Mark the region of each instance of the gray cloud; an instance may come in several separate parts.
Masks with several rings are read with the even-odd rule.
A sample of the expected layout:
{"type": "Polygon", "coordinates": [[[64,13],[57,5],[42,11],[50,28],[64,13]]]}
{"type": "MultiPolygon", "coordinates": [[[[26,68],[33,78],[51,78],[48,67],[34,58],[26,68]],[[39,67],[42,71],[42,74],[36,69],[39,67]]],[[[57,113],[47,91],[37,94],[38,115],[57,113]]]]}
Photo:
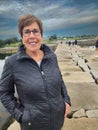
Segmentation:
{"type": "MultiPolygon", "coordinates": [[[[43,0],[35,1],[24,0],[24,1],[13,0],[6,1],[8,0],[2,1],[4,0],[0,1],[0,16],[2,20],[2,18],[7,18],[13,20],[18,20],[19,17],[24,14],[30,13],[34,14],[40,18],[43,22],[45,31],[49,31],[61,29],[70,27],[70,28],[77,25],[93,23],[98,21],[98,8],[96,7],[96,3],[92,3],[86,4],[83,6],[78,3],[79,4],[75,4],[74,0],[71,0],[70,2],[68,0],[59,2],[59,0],[51,2],[52,1],[47,1],[43,0]],[[72,4],[74,1],[74,4],[69,5],[68,2],[70,3],[71,2],[72,4]]],[[[3,30],[8,30],[6,29],[10,27],[6,27],[4,26],[8,26],[6,22],[1,20],[0,22],[0,28],[3,30]]],[[[12,32],[15,32],[16,30],[16,26],[15,24],[15,28],[12,29],[12,32]]],[[[0,32],[0,35],[3,34],[3,32],[0,32]]],[[[7,34],[8,32],[6,31],[5,33],[7,34]]]]}

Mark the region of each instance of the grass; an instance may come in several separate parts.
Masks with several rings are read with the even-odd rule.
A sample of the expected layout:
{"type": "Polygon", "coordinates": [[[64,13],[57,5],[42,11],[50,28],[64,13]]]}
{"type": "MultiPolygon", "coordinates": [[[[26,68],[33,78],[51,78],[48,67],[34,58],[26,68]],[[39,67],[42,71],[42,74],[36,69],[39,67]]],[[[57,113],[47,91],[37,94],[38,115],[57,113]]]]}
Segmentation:
{"type": "Polygon", "coordinates": [[[21,42],[18,42],[14,43],[8,44],[4,47],[17,47],[21,45],[21,42]]]}

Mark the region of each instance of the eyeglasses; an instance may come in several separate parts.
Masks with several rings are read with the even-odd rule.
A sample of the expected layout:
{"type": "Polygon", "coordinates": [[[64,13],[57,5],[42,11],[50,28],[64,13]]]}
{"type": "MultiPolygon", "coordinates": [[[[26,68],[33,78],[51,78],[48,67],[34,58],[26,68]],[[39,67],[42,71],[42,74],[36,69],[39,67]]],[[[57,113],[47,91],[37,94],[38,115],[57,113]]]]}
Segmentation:
{"type": "Polygon", "coordinates": [[[39,30],[35,29],[31,30],[27,29],[28,30],[23,30],[23,36],[27,37],[30,36],[31,32],[36,36],[39,36],[41,34],[39,30]]]}

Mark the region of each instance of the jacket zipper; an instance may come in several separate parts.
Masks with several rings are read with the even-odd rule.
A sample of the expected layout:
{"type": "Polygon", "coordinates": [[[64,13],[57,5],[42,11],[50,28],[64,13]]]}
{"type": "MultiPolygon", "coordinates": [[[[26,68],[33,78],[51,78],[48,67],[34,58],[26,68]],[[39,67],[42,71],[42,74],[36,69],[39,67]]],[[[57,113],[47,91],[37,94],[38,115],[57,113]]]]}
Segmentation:
{"type": "MultiPolygon", "coordinates": [[[[46,78],[45,77],[44,71],[42,70],[42,62],[44,61],[42,60],[40,67],[38,66],[42,76],[43,82],[44,83],[44,87],[46,92],[46,97],[47,97],[47,103],[49,107],[49,112],[50,114],[49,114],[50,117],[49,118],[51,117],[50,115],[51,115],[50,105],[48,100],[50,99],[48,97],[47,83],[46,83],[46,78]]],[[[50,124],[51,124],[51,120],[49,119],[50,120],[50,124]]],[[[52,125],[49,125],[49,127],[52,125]]],[[[50,128],[49,128],[50,129],[50,128]]]]}
{"type": "MultiPolygon", "coordinates": [[[[35,62],[35,65],[38,69],[41,74],[41,76],[42,76],[43,82],[44,83],[44,87],[46,92],[47,103],[49,107],[49,113],[51,113],[50,106],[48,99],[50,99],[48,97],[47,83],[46,83],[46,78],[45,77],[44,71],[42,70],[42,63],[43,63],[43,60],[41,61],[40,68],[39,65],[35,61],[33,62],[34,65],[34,62],[35,62]]],[[[50,120],[50,124],[51,124],[51,120],[50,120]]],[[[50,116],[49,118],[52,117],[50,116]]],[[[51,130],[50,128],[49,128],[51,130]]],[[[51,115],[51,114],[50,114],[51,115]]],[[[49,125],[50,126],[50,125],[49,125]]]]}

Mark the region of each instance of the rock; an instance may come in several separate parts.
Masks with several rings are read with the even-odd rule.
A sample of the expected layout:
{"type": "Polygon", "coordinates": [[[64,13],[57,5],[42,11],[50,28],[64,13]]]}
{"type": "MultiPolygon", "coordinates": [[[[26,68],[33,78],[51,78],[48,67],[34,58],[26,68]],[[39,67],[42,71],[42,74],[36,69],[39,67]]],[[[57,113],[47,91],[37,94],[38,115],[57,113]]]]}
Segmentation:
{"type": "Polygon", "coordinates": [[[71,71],[67,72],[69,71],[65,72],[62,72],[63,76],[63,81],[64,79],[65,83],[69,82],[72,83],[70,82],[75,83],[94,83],[95,82],[91,75],[87,72],[77,71],[73,72],[71,71]]]}
{"type": "Polygon", "coordinates": [[[15,122],[11,124],[7,130],[20,130],[20,126],[18,122],[16,120],[15,122]]]}
{"type": "Polygon", "coordinates": [[[86,72],[90,72],[90,71],[84,60],[85,59],[81,59],[81,57],[78,61],[78,65],[82,68],[82,70],[86,72]]]}
{"type": "Polygon", "coordinates": [[[86,114],[84,109],[82,107],[81,109],[75,112],[72,117],[75,118],[87,117],[86,116],[86,114]]]}
{"type": "Polygon", "coordinates": [[[98,70],[91,70],[91,73],[94,78],[96,83],[98,84],[98,70]]]}
{"type": "Polygon", "coordinates": [[[12,117],[11,116],[2,105],[0,102],[0,130],[6,130],[8,127],[13,121],[12,117]]]}
{"type": "Polygon", "coordinates": [[[64,130],[98,130],[98,118],[88,118],[82,117],[84,118],[75,118],[67,119],[66,117],[63,128],[61,129],[64,130]]]}
{"type": "Polygon", "coordinates": [[[87,116],[90,117],[94,117],[92,118],[97,117],[98,119],[98,109],[94,110],[90,110],[86,111],[87,116]]]}
{"type": "Polygon", "coordinates": [[[98,108],[98,85],[97,85],[94,83],[89,83],[81,82],[81,83],[65,82],[67,89],[71,99],[72,104],[71,109],[73,111],[77,111],[81,109],[82,108],[86,110],[90,110],[98,108]]]}

